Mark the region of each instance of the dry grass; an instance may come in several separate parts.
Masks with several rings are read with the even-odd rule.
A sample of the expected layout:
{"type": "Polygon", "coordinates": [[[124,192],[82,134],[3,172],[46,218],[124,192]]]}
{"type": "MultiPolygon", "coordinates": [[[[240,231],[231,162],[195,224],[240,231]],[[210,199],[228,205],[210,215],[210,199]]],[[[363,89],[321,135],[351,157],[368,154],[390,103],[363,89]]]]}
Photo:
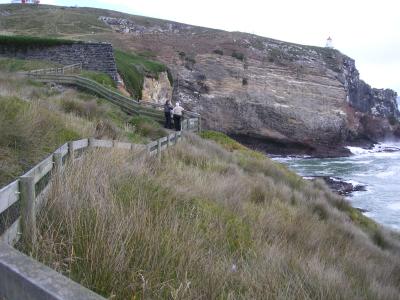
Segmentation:
{"type": "Polygon", "coordinates": [[[39,237],[36,245],[25,245],[25,250],[41,261],[97,292],[112,299],[318,299],[397,299],[400,291],[400,248],[398,240],[376,226],[361,226],[350,219],[352,211],[342,198],[333,195],[322,182],[312,183],[306,182],[274,162],[240,149],[229,152],[217,145],[194,136],[188,136],[187,141],[167,151],[160,162],[151,158],[137,159],[137,153],[97,151],[84,156],[82,160],[68,166],[62,178],[58,178],[52,189],[50,200],[38,219],[39,237]],[[378,243],[373,234],[379,234],[384,243],[378,243]]]}
{"type": "Polygon", "coordinates": [[[92,137],[104,139],[115,139],[129,141],[138,143],[145,142],[151,138],[146,136],[134,126],[125,126],[132,119],[117,107],[92,95],[79,92],[73,89],[38,83],[11,73],[0,72],[0,187],[13,180],[67,141],[74,140],[85,137],[92,137]]]}

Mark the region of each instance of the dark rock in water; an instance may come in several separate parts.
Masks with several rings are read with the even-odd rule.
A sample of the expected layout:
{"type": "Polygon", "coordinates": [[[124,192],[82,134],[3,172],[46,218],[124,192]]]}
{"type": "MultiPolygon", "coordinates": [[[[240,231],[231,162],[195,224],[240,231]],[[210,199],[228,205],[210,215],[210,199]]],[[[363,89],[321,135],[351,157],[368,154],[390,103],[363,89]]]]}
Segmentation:
{"type": "Polygon", "coordinates": [[[357,209],[359,212],[364,213],[368,212],[368,210],[360,208],[356,208],[358,207],[354,208],[357,209]]]}
{"type": "Polygon", "coordinates": [[[356,191],[366,191],[366,186],[362,185],[354,185],[351,183],[347,182],[340,178],[335,177],[323,176],[314,176],[311,178],[316,179],[322,179],[331,189],[332,190],[338,194],[344,196],[348,196],[352,193],[356,191]]]}

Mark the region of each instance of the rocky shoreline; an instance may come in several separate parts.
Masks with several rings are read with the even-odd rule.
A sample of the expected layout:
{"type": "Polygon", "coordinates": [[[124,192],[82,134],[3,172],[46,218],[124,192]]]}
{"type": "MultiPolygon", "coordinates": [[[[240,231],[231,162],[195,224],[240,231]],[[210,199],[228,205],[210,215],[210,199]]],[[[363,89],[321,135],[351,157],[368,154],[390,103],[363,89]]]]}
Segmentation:
{"type": "Polygon", "coordinates": [[[354,184],[346,181],[341,178],[337,177],[325,176],[314,176],[310,177],[307,177],[307,179],[314,180],[320,179],[324,181],[330,188],[331,190],[340,195],[345,196],[350,196],[353,192],[360,191],[365,191],[367,190],[365,185],[358,184],[354,184]]]}

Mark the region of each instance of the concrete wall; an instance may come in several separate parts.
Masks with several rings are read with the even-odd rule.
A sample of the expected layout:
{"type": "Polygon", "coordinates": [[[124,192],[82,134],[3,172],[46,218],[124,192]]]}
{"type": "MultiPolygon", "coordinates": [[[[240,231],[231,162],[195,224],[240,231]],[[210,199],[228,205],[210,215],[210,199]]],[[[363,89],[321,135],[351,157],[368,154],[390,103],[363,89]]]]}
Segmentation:
{"type": "Polygon", "coordinates": [[[35,59],[51,61],[65,65],[69,65],[78,63],[82,63],[83,69],[103,72],[109,74],[116,82],[117,78],[117,70],[112,45],[108,43],[74,43],[72,44],[61,45],[46,47],[33,47],[18,49],[15,47],[7,45],[0,45],[0,56],[7,57],[25,59],[35,59]]]}

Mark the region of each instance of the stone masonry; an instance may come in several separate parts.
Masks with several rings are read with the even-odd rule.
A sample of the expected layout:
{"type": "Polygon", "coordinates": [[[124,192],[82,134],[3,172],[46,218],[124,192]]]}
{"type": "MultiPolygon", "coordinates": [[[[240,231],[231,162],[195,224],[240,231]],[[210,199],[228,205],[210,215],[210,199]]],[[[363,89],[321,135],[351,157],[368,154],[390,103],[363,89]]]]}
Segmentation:
{"type": "Polygon", "coordinates": [[[10,46],[0,45],[0,56],[24,59],[34,59],[51,61],[65,65],[69,65],[78,63],[82,63],[83,69],[102,72],[109,74],[117,82],[117,69],[113,52],[113,48],[111,44],[107,43],[94,43],[90,42],[86,43],[76,42],[76,43],[61,45],[46,47],[32,47],[20,49],[10,46]]]}

